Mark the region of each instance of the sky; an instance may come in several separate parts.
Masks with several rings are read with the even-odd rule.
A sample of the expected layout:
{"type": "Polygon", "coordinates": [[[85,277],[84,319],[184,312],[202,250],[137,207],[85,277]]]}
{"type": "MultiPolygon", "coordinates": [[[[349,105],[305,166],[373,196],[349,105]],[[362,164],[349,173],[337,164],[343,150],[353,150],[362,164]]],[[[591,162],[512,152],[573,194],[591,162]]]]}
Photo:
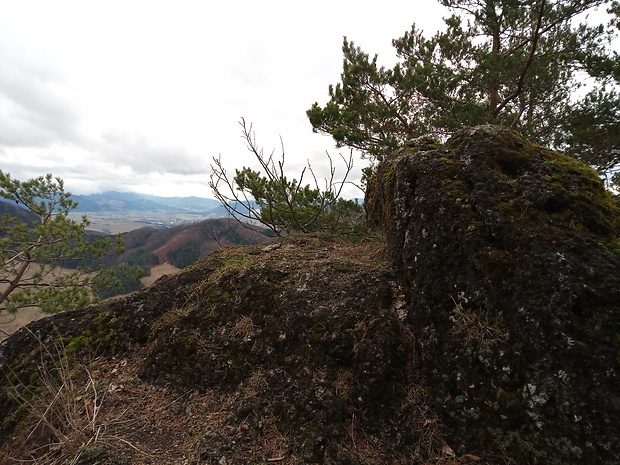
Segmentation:
{"type": "MultiPolygon", "coordinates": [[[[315,102],[324,105],[328,100],[328,86],[341,80],[343,35],[371,55],[378,54],[381,65],[392,66],[396,59],[391,40],[400,37],[414,24],[430,34],[440,28],[446,12],[435,0],[360,2],[356,0],[316,0],[312,2],[238,0],[234,2],[109,0],[101,1],[0,0],[0,169],[20,181],[49,173],[64,179],[66,189],[77,195],[113,190],[168,196],[214,197],[208,186],[213,157],[219,157],[229,173],[243,166],[258,167],[241,138],[240,118],[252,123],[258,145],[279,156],[283,144],[288,175],[297,175],[309,160],[319,179],[328,173],[327,153],[339,161],[339,153],[348,156],[348,148],[337,149],[329,136],[313,133],[305,112],[315,102]]],[[[358,179],[365,162],[356,157],[352,180],[358,179]]],[[[344,192],[347,197],[359,197],[362,193],[349,184],[344,192]]],[[[336,163],[337,177],[343,166],[336,163]]]]}

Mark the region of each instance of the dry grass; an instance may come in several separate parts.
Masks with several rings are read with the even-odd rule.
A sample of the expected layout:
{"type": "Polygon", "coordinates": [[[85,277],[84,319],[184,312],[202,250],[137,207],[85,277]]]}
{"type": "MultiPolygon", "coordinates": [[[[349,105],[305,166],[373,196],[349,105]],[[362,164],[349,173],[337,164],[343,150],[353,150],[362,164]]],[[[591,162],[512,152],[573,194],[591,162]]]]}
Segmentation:
{"type": "Polygon", "coordinates": [[[498,323],[490,321],[489,319],[475,311],[465,309],[464,304],[468,301],[461,298],[455,299],[452,297],[455,306],[450,318],[453,324],[453,333],[463,338],[466,345],[473,345],[478,347],[482,350],[488,350],[499,343],[505,342],[508,338],[507,332],[498,323]]]}
{"type": "MultiPolygon", "coordinates": [[[[106,463],[107,456],[131,465],[154,464],[175,464],[193,456],[201,434],[191,422],[191,416],[178,414],[191,395],[190,391],[179,393],[146,384],[137,377],[138,365],[134,360],[98,357],[94,359],[84,358],[81,363],[76,363],[63,345],[58,343],[54,350],[47,350],[41,342],[41,359],[35,380],[26,388],[19,384],[11,385],[12,396],[22,405],[23,416],[11,437],[5,440],[0,451],[0,464],[30,463],[52,465],[90,463],[106,463]],[[170,454],[173,449],[178,454],[170,454]]],[[[210,410],[207,421],[215,423],[218,415],[227,404],[218,398],[208,399],[208,392],[202,397],[194,397],[191,404],[196,411],[205,412],[205,405],[210,410]]]]}
{"type": "Polygon", "coordinates": [[[334,387],[336,395],[341,398],[346,399],[350,399],[350,392],[352,388],[352,374],[348,371],[342,371],[344,372],[339,372],[334,383],[334,387]]]}
{"type": "Polygon", "coordinates": [[[250,340],[252,336],[256,333],[257,327],[253,323],[252,318],[248,315],[242,315],[235,325],[233,329],[234,333],[239,336],[245,341],[250,340]]]}
{"type": "MultiPolygon", "coordinates": [[[[272,463],[280,465],[291,465],[299,463],[298,458],[290,452],[291,446],[291,440],[288,435],[278,429],[276,425],[277,421],[274,417],[268,415],[263,418],[260,425],[261,433],[253,442],[251,449],[251,455],[260,461],[256,463],[272,463]]],[[[241,449],[232,453],[230,459],[230,463],[246,463],[248,451],[241,449]]]]}
{"type": "Polygon", "coordinates": [[[59,338],[53,349],[49,349],[39,340],[41,357],[35,377],[31,377],[34,386],[11,385],[12,396],[25,408],[27,419],[21,423],[22,431],[17,434],[23,436],[19,459],[10,455],[4,458],[3,462],[59,464],[76,464],[87,458],[94,458],[103,453],[104,448],[115,442],[122,441],[131,446],[129,442],[112,434],[117,419],[102,419],[102,410],[105,406],[107,393],[119,387],[101,382],[93,369],[83,364],[75,364],[59,338]]]}
{"type": "Polygon", "coordinates": [[[354,431],[351,435],[353,446],[351,451],[353,456],[356,457],[360,464],[367,465],[372,465],[384,462],[386,453],[384,445],[380,440],[373,436],[365,434],[359,434],[355,435],[354,431]]]}

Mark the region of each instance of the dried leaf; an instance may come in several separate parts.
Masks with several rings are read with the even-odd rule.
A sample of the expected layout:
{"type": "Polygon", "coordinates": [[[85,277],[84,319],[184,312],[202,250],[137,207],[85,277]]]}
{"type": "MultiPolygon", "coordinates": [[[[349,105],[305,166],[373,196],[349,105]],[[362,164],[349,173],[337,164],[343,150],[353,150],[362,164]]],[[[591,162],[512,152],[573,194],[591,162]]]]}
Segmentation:
{"type": "Polygon", "coordinates": [[[445,455],[449,457],[455,457],[455,453],[447,443],[443,443],[442,448],[442,453],[445,455]]]}

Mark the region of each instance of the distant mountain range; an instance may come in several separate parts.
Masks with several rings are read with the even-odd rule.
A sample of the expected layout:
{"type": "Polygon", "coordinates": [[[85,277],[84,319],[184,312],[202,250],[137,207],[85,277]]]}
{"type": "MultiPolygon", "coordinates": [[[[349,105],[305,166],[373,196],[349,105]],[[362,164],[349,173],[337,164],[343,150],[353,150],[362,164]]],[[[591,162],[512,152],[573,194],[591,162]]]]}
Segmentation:
{"type": "Polygon", "coordinates": [[[184,213],[200,214],[209,217],[217,217],[226,216],[226,211],[217,200],[208,198],[190,197],[162,197],[145,194],[109,191],[100,194],[80,195],[72,195],[73,200],[79,203],[75,211],[81,213],[93,213],[110,212],[119,213],[131,211],[148,212],[184,213]]]}
{"type": "MultiPolygon", "coordinates": [[[[122,255],[109,254],[98,260],[97,264],[108,266],[117,265],[124,262],[141,266],[146,269],[159,264],[169,263],[178,268],[182,268],[224,246],[262,243],[272,238],[269,232],[257,225],[242,224],[228,216],[226,211],[219,202],[213,199],[193,197],[178,197],[170,198],[131,193],[105,192],[106,193],[80,196],[74,194],[70,197],[78,203],[77,212],[87,214],[101,214],[120,217],[137,212],[147,217],[152,213],[165,214],[172,216],[185,214],[206,217],[202,220],[173,225],[168,223],[165,227],[149,225],[121,233],[121,238],[125,246],[122,255]]],[[[40,218],[13,201],[8,201],[0,197],[0,220],[7,214],[29,224],[40,223],[40,218]]],[[[97,239],[109,234],[96,230],[89,230],[85,233],[87,238],[97,239]]],[[[66,263],[62,266],[73,266],[66,263]]]]}
{"type": "MultiPolygon", "coordinates": [[[[78,207],[73,211],[80,214],[96,213],[103,214],[109,213],[121,217],[126,213],[133,212],[140,212],[146,216],[150,213],[164,213],[170,215],[190,214],[207,218],[220,218],[229,216],[224,207],[216,199],[193,197],[162,197],[145,194],[109,191],[100,194],[80,195],[72,195],[71,198],[78,203],[78,207]]],[[[0,197],[0,218],[5,212],[19,217],[23,220],[39,220],[36,216],[22,208],[14,202],[0,197]]]]}

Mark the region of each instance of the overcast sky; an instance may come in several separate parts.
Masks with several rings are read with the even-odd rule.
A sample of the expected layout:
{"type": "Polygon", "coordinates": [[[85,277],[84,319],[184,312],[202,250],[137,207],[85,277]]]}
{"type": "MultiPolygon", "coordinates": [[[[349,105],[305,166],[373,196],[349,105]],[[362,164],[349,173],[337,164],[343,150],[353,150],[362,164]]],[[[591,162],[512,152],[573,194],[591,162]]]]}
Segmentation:
{"type": "MultiPolygon", "coordinates": [[[[318,174],[326,173],[325,152],[347,154],[346,149],[336,150],[330,137],[314,134],[304,112],[316,101],[323,105],[328,101],[328,85],[338,83],[342,67],[341,43],[345,35],[369,54],[379,53],[379,62],[390,67],[396,59],[390,40],[399,37],[414,24],[431,34],[441,26],[445,12],[435,0],[363,2],[356,0],[315,0],[310,3],[278,0],[197,1],[124,1],[0,0],[0,169],[21,180],[48,173],[64,178],[66,188],[76,195],[112,190],[140,192],[166,196],[190,196],[213,197],[207,185],[212,157],[220,155],[229,170],[254,163],[241,138],[240,117],[254,124],[257,141],[266,151],[279,150],[282,136],[288,168],[295,174],[309,158],[318,174]]],[[[352,187],[347,196],[360,196],[352,187]]],[[[356,163],[356,178],[363,163],[356,163]]]]}

